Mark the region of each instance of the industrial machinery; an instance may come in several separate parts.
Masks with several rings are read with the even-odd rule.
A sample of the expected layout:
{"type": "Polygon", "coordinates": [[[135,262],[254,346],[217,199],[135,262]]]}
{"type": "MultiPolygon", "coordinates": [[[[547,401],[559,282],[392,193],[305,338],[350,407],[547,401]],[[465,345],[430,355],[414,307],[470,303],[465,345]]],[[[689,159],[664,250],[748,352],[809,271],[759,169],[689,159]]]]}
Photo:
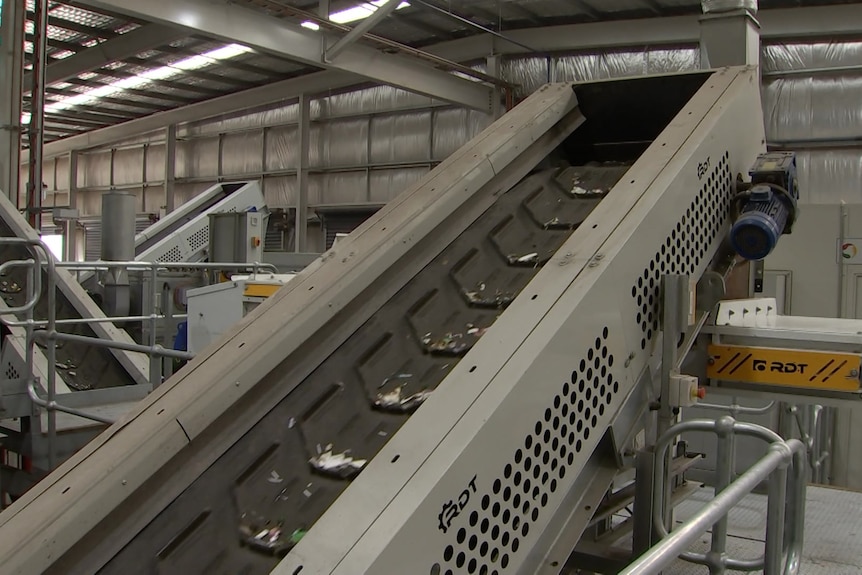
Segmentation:
{"type": "Polygon", "coordinates": [[[259,212],[265,214],[266,205],[258,182],[238,182],[236,183],[219,183],[208,189],[165,216],[135,237],[135,259],[142,261],[185,262],[197,262],[206,258],[209,245],[209,215],[215,213],[259,212]]]}
{"type": "Polygon", "coordinates": [[[47,255],[34,245],[39,237],[8,200],[0,200],[1,234],[0,257],[4,268],[0,275],[1,306],[16,312],[4,318],[4,338],[0,360],[0,435],[4,457],[0,462],[0,499],[20,496],[50,469],[89,442],[109,424],[125,414],[161,381],[163,370],[170,372],[171,363],[137,353],[151,344],[171,343],[179,319],[174,319],[175,308],[161,315],[162,304],[150,305],[154,301],[150,269],[144,266],[130,270],[127,264],[136,258],[155,257],[171,270],[158,269],[161,288],[176,281],[195,287],[209,282],[209,274],[196,269],[176,269],[175,258],[185,258],[193,264],[207,257],[209,238],[209,211],[231,212],[253,210],[254,221],[265,222],[266,211],[259,185],[251,181],[213,186],[136,237],[129,232],[135,228],[135,203],[133,195],[119,192],[103,193],[102,262],[70,263],[86,270],[73,275],[64,264],[55,262],[56,269],[48,275],[47,255]],[[34,320],[31,336],[45,336],[49,331],[45,320],[51,297],[53,291],[58,329],[66,339],[56,343],[53,361],[44,341],[28,344],[27,320],[34,320]],[[33,287],[26,261],[38,255],[43,266],[37,305],[27,314],[23,309],[33,287]],[[99,284],[87,266],[95,264],[101,271],[99,284]],[[125,318],[138,313],[136,321],[108,321],[108,317],[125,318]],[[150,332],[171,336],[151,341],[150,332]],[[99,294],[102,309],[91,297],[94,292],[99,294]],[[160,319],[149,321],[155,311],[160,319]],[[141,316],[144,299],[146,317],[141,316]],[[53,280],[56,290],[48,288],[53,280]]]}
{"type": "Polygon", "coordinates": [[[734,199],[734,207],[738,213],[731,230],[731,240],[737,253],[748,260],[762,260],[774,249],[781,235],[791,232],[797,209],[797,202],[799,198],[795,155],[790,152],[772,152],[760,156],[750,172],[752,182],[740,185],[741,191],[734,199]]]}
{"type": "MultiPolygon", "coordinates": [[[[713,287],[735,260],[727,244],[738,175],[747,174],[764,147],[757,69],[732,68],[694,74],[546,86],[515,108],[303,271],[142,403],[0,515],[0,556],[7,573],[211,573],[346,574],[559,573],[622,470],[634,468],[637,454],[674,422],[670,388],[678,346],[688,347],[721,293],[699,296],[695,307],[685,288],[696,282],[713,287]]],[[[774,448],[756,472],[797,457],[799,444],[774,448]]],[[[722,420],[708,429],[725,436],[746,427],[722,420]]],[[[749,490],[759,477],[745,474],[749,490]]],[[[737,487],[720,498],[732,502],[737,487]]]]}
{"type": "Polygon", "coordinates": [[[186,293],[188,313],[187,330],[188,351],[195,354],[201,352],[211,343],[227,333],[247,315],[274,294],[286,283],[293,278],[295,274],[273,274],[269,273],[250,276],[235,275],[228,281],[189,290],[186,293]]]}
{"type": "MultiPolygon", "coordinates": [[[[39,236],[5,196],[0,194],[0,256],[3,268],[0,272],[0,311],[4,316],[2,352],[0,356],[0,434],[3,454],[14,458],[15,464],[0,460],[0,496],[22,494],[50,468],[54,460],[63,459],[104,430],[105,424],[65,414],[56,419],[38,407],[52,401],[74,406],[88,405],[100,413],[100,419],[111,421],[119,414],[126,412],[151,390],[150,371],[146,356],[120,348],[134,343],[129,334],[105,320],[105,315],[67,270],[57,269],[49,280],[47,271],[27,270],[27,261],[38,257],[43,265],[50,255],[34,248],[39,236]],[[58,321],[64,322],[63,330],[74,337],[95,338],[115,346],[111,349],[67,340],[56,347],[55,361],[50,361],[45,347],[33,346],[31,359],[28,359],[27,312],[23,311],[33,301],[35,316],[45,318],[49,307],[54,309],[58,321]],[[30,292],[37,275],[43,290],[35,300],[30,292]],[[64,442],[54,446],[49,437],[64,434],[64,442]],[[53,281],[56,285],[55,293],[49,298],[46,287],[53,281]]],[[[45,323],[31,325],[34,332],[45,332],[45,323]]]]}

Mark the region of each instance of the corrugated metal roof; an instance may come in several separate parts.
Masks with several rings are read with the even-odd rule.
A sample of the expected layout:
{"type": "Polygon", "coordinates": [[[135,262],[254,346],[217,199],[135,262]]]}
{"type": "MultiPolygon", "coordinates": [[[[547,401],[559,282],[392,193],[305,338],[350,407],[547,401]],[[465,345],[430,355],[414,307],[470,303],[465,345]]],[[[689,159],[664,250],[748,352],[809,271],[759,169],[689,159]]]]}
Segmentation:
{"type": "MultiPolygon", "coordinates": [[[[97,68],[49,85],[49,101],[54,102],[125,80],[133,87],[98,100],[53,111],[46,123],[49,141],[67,134],[150,114],[160,109],[180,106],[309,72],[309,67],[267,54],[245,53],[186,71],[175,71],[163,76],[153,71],[226,46],[223,42],[192,34],[120,61],[106,62],[97,68]],[[149,73],[160,77],[149,81],[128,78],[149,73]]],[[[483,32],[470,22],[501,32],[518,28],[622,18],[632,18],[700,12],[700,0],[409,0],[410,6],[398,10],[375,27],[374,34],[405,44],[418,47],[483,32]]],[[[48,55],[51,63],[90,49],[149,24],[52,0],[49,10],[48,55]]],[[[235,3],[296,23],[302,22],[307,16],[291,13],[290,9],[316,12],[319,0],[231,0],[235,3]]],[[[761,8],[852,2],[848,0],[760,0],[761,8]]],[[[332,13],[357,5],[359,0],[332,0],[332,13]]],[[[32,22],[28,24],[26,67],[32,59],[32,22]]],[[[32,18],[35,0],[27,0],[28,18],[32,18]]],[[[25,111],[29,111],[29,96],[25,101],[25,111]]]]}

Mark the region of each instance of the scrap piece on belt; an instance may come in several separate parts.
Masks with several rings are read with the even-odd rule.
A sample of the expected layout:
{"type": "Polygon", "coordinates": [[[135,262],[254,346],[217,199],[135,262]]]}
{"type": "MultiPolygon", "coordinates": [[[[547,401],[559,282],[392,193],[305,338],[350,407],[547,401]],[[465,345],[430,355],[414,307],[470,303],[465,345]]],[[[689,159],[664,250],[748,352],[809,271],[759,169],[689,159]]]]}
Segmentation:
{"type": "Polygon", "coordinates": [[[284,556],[299,542],[306,533],[305,529],[296,529],[288,535],[284,529],[282,523],[275,523],[267,522],[263,525],[259,525],[243,522],[240,526],[241,541],[250,548],[268,554],[279,556],[284,556]]]}
{"type": "Polygon", "coordinates": [[[484,282],[478,284],[474,290],[462,289],[462,293],[470,304],[479,306],[501,308],[507,307],[515,298],[515,293],[510,290],[495,289],[486,291],[486,285],[484,282]]]}
{"type": "Polygon", "coordinates": [[[349,479],[355,477],[361,470],[367,462],[367,460],[361,459],[355,459],[349,455],[347,451],[338,454],[333,453],[333,447],[331,444],[326,447],[326,450],[309,460],[314,470],[322,474],[344,479],[349,479]]]}
{"type": "Polygon", "coordinates": [[[398,386],[392,391],[378,394],[374,404],[379,410],[403,413],[409,413],[414,411],[430,396],[431,391],[425,389],[409,395],[404,395],[404,386],[398,386]]]}

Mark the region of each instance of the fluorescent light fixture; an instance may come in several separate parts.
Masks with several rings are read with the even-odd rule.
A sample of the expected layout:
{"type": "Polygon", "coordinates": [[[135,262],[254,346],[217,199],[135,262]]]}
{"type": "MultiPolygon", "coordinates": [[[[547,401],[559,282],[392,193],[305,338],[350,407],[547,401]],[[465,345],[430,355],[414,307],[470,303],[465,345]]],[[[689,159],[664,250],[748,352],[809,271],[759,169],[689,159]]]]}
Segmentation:
{"type": "MultiPolygon", "coordinates": [[[[330,14],[329,20],[339,24],[345,24],[362,20],[372,15],[378,7],[386,3],[387,0],[374,0],[370,2],[363,2],[356,6],[337,12],[330,14]]],[[[313,22],[307,21],[301,24],[302,26],[312,30],[319,30],[319,25],[313,22]]],[[[403,1],[397,6],[396,11],[410,6],[409,2],[403,1]]]]}
{"type": "Polygon", "coordinates": [[[64,59],[74,55],[74,52],[67,50],[58,50],[60,51],[55,51],[50,54],[50,57],[56,59],[64,59]]]}
{"type": "MultiPolygon", "coordinates": [[[[230,44],[199,55],[192,56],[165,66],[149,70],[140,74],[119,80],[82,93],[49,103],[45,107],[45,113],[54,113],[71,108],[75,106],[87,104],[97,100],[126,90],[141,87],[154,80],[163,80],[180,75],[185,71],[199,69],[216,64],[220,61],[232,58],[251,51],[248,47],[237,44],[230,44]]],[[[22,124],[30,124],[30,113],[24,113],[21,118],[22,124]]],[[[92,72],[87,72],[77,76],[82,79],[87,79],[97,76],[92,72]]]]}

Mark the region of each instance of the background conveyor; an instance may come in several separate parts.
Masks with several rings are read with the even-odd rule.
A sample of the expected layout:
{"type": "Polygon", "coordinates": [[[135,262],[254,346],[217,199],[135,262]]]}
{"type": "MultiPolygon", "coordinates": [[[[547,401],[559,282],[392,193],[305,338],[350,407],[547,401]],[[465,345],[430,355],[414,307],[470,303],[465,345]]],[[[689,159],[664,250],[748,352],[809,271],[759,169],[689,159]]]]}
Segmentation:
{"type": "MultiPolygon", "coordinates": [[[[759,151],[762,133],[733,139],[729,117],[751,123],[760,115],[751,70],[721,72],[576,85],[551,85],[541,89],[389,205],[243,321],[236,333],[216,343],[150,396],[136,412],[115,425],[0,516],[0,552],[12,573],[304,573],[394,573],[392,564],[408,565],[410,573],[447,573],[446,564],[465,560],[436,544],[446,539],[471,548],[474,571],[490,573],[493,553],[477,568],[480,548],[449,527],[440,490],[479,494],[470,504],[490,513],[490,494],[501,490],[486,469],[503,467],[496,455],[516,448],[507,436],[529,429],[530,451],[536,442],[535,489],[524,491],[525,517],[521,540],[534,551],[518,553],[517,542],[494,558],[498,572],[512,572],[551,549],[547,534],[562,526],[554,502],[574,490],[594,461],[610,462],[629,429],[608,433],[630,399],[658,335],[657,277],[665,267],[700,275],[722,244],[733,179],[759,151]],[[595,390],[561,379],[525,378],[516,385],[520,400],[483,415],[468,416],[502,384],[477,385],[475,378],[492,378],[524,354],[547,322],[565,322],[573,340],[537,349],[529,363],[575,365],[586,341],[581,379],[595,359],[595,390]],[[549,480],[551,444],[559,456],[559,414],[573,418],[566,478],[549,480]],[[479,447],[480,433],[455,434],[458,426],[486,427],[504,415],[509,423],[492,433],[499,439],[482,460],[461,457],[479,447]],[[580,289],[619,302],[605,309],[584,306],[561,316],[550,311],[580,289]],[[664,257],[666,242],[689,242],[691,254],[677,263],[664,257]],[[611,274],[604,289],[576,277],[586,269],[611,274]],[[646,236],[597,254],[616,237],[637,232],[646,236]],[[711,162],[699,184],[695,167],[704,152],[711,162]],[[572,405],[562,406],[559,386],[572,393],[572,405]],[[442,445],[462,441],[460,447],[441,455],[442,445]],[[422,478],[429,473],[447,476],[431,484],[422,478]],[[391,536],[368,541],[379,527],[391,536]],[[590,312],[614,316],[595,322],[590,312]]],[[[607,489],[612,475],[591,473],[591,488],[607,489]]]]}

